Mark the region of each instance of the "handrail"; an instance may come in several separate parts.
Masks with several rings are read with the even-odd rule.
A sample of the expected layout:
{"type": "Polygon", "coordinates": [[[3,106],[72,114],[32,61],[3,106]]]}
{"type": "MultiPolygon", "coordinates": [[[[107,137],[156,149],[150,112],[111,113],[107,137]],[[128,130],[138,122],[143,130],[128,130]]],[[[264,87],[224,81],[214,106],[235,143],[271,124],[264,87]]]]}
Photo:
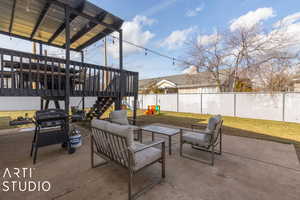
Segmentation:
{"type": "MultiPolygon", "coordinates": [[[[65,94],[66,77],[65,66],[66,60],[58,58],[32,54],[8,49],[0,48],[0,96],[64,96],[65,94]]],[[[117,69],[103,66],[75,61],[70,61],[70,92],[71,96],[83,96],[83,94],[87,96],[118,96],[122,88],[125,92],[121,93],[127,96],[134,96],[138,91],[136,86],[138,79],[138,73],[130,71],[117,69]],[[113,87],[108,88],[111,83],[116,82],[116,77],[121,77],[120,73],[124,73],[125,83],[125,87],[120,88],[116,83],[113,87]]]]}

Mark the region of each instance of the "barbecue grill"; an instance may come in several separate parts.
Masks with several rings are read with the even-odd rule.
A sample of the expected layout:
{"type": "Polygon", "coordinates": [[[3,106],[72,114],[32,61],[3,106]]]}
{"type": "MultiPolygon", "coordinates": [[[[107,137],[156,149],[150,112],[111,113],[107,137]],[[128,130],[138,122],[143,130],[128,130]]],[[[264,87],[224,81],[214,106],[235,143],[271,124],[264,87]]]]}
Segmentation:
{"type": "Polygon", "coordinates": [[[67,130],[68,117],[67,113],[63,110],[59,109],[50,109],[46,110],[38,111],[37,110],[35,118],[35,126],[36,124],[35,131],[33,141],[32,140],[31,157],[34,152],[33,161],[34,165],[36,161],[38,148],[41,147],[57,144],[62,144],[63,147],[68,147],[68,151],[70,154],[75,152],[75,149],[71,147],[69,140],[69,136],[67,130]]]}

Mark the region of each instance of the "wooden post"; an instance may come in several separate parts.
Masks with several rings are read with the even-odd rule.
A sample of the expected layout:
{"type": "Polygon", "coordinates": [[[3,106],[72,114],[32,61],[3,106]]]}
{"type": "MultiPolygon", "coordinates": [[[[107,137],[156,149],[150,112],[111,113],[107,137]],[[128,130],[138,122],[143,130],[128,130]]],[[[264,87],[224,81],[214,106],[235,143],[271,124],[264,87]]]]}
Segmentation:
{"type": "Polygon", "coordinates": [[[125,86],[124,80],[125,80],[123,68],[123,34],[122,30],[119,30],[119,63],[120,75],[119,86],[119,90],[118,99],[116,103],[116,110],[121,109],[121,106],[122,98],[124,94],[124,90],[125,86]]]}
{"type": "MultiPolygon", "coordinates": [[[[70,16],[70,10],[69,6],[65,6],[65,21],[66,27],[65,31],[66,45],[66,51],[65,49],[66,56],[65,54],[66,60],[66,83],[65,100],[65,110],[68,115],[69,113],[70,94],[70,20],[69,22],[70,16]]],[[[66,127],[68,132],[69,130],[69,123],[67,120],[67,125],[66,127]]]]}
{"type": "MultiPolygon", "coordinates": [[[[82,93],[82,109],[84,112],[85,108],[85,85],[83,82],[82,93]]],[[[84,59],[84,53],[85,52],[81,51],[81,55],[82,69],[83,71],[84,59]]],[[[85,71],[84,69],[84,73],[87,73],[85,71]]],[[[85,78],[84,81],[85,83],[85,78]]]]}
{"type": "Polygon", "coordinates": [[[134,125],[136,125],[137,112],[137,108],[138,94],[138,75],[139,77],[138,72],[136,76],[134,76],[134,80],[133,84],[135,85],[133,85],[134,89],[134,106],[133,115],[134,125]]]}
{"type": "MultiPolygon", "coordinates": [[[[39,53],[42,57],[43,53],[43,46],[41,42],[39,45],[39,53]]],[[[44,108],[44,101],[42,97],[41,96],[40,103],[40,109],[43,110],[44,108]]],[[[37,80],[37,84],[39,84],[40,80],[37,80]]],[[[39,88],[40,90],[40,85],[39,88]]]]}

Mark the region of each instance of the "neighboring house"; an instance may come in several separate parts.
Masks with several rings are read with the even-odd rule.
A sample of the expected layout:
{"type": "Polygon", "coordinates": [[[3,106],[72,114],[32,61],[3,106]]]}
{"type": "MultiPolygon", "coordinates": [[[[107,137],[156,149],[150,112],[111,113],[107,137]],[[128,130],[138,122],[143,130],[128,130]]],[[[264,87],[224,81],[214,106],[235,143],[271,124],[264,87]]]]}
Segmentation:
{"type": "Polygon", "coordinates": [[[293,91],[296,92],[300,92],[300,73],[299,73],[293,77],[293,91]]]}
{"type": "Polygon", "coordinates": [[[212,93],[219,92],[219,89],[216,83],[211,74],[212,73],[204,72],[199,72],[201,73],[193,74],[185,74],[162,77],[140,80],[139,83],[139,92],[141,93],[145,93],[145,91],[152,93],[155,93],[148,90],[151,88],[155,88],[164,93],[212,93]]]}

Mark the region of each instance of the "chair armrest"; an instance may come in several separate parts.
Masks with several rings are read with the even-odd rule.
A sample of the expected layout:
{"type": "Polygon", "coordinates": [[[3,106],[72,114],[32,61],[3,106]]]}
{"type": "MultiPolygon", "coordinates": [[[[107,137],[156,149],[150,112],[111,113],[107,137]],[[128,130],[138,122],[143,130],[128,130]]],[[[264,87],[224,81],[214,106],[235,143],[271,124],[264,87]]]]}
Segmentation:
{"type": "Polygon", "coordinates": [[[215,135],[211,132],[207,132],[206,130],[193,130],[181,128],[180,134],[183,134],[183,131],[190,131],[191,132],[204,134],[209,135],[215,135]]]}
{"type": "Polygon", "coordinates": [[[142,151],[149,148],[160,144],[162,145],[166,142],[163,140],[157,140],[159,141],[152,142],[148,144],[145,144],[143,147],[135,149],[134,152],[135,153],[142,151]]]}
{"type": "Polygon", "coordinates": [[[103,120],[111,122],[110,118],[104,118],[100,119],[103,120]]]}
{"type": "Polygon", "coordinates": [[[205,129],[206,128],[206,124],[192,124],[191,127],[193,130],[195,126],[195,128],[199,128],[203,129],[204,128],[205,129]]]}
{"type": "Polygon", "coordinates": [[[132,125],[134,124],[134,122],[138,123],[136,122],[141,122],[141,120],[135,119],[135,120],[132,118],[128,118],[129,123],[132,125]]]}

